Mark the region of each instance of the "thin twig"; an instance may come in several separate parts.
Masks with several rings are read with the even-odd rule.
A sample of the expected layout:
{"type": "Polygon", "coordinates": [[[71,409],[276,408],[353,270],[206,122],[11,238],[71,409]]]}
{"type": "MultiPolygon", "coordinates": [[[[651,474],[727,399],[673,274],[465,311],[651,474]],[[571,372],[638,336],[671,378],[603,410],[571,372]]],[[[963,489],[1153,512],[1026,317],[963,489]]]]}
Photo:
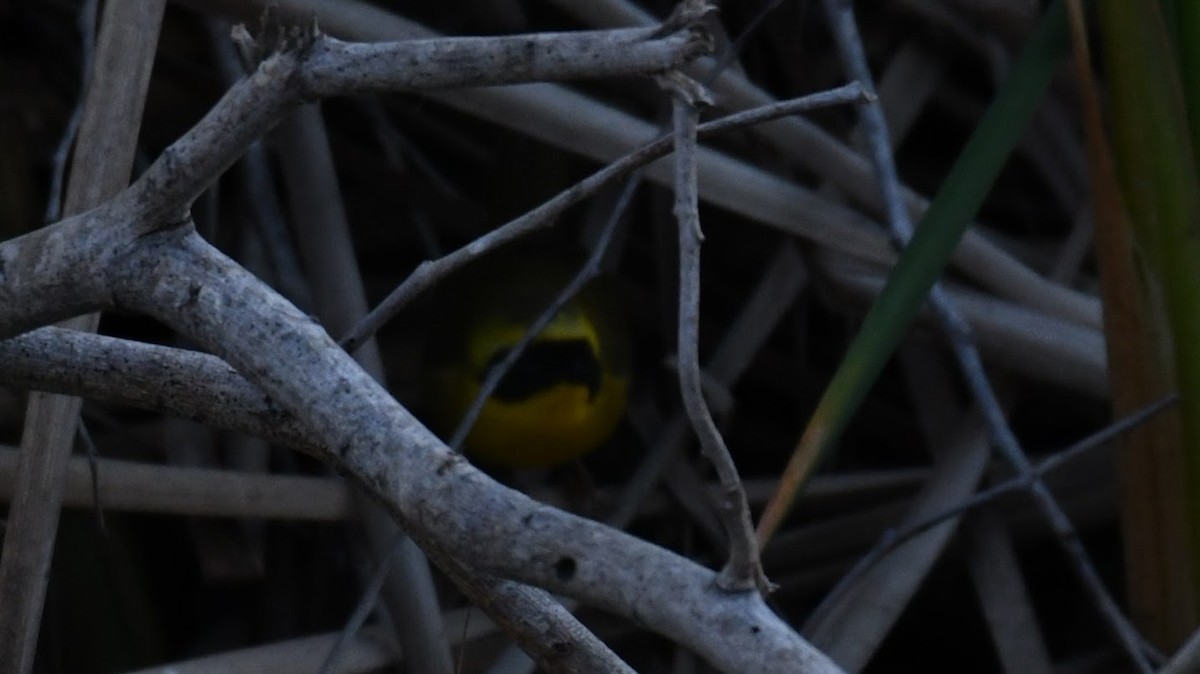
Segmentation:
{"type": "Polygon", "coordinates": [[[50,185],[49,196],[45,217],[45,222],[54,222],[62,218],[63,187],[69,163],[68,161],[77,136],[82,119],[85,94],[91,77],[94,58],[98,9],[98,0],[86,0],[80,7],[76,21],[80,36],[80,52],[81,50],[79,96],[53,155],[53,168],[50,185]]]}
{"type": "Polygon", "coordinates": [[[660,83],[672,93],[676,170],[676,195],[674,211],[678,222],[680,279],[677,347],[679,380],[683,404],[705,455],[716,469],[722,491],[716,505],[729,539],[729,559],[718,577],[718,585],[726,591],[769,590],[769,584],[762,569],[746,496],[735,465],[704,401],[699,366],[700,249],[703,236],[700,228],[695,151],[699,112],[698,103],[705,102],[703,90],[696,83],[677,72],[660,78],[660,83]]]}
{"type": "MultiPolygon", "coordinates": [[[[200,238],[185,215],[190,201],[244,149],[244,141],[272,125],[288,103],[271,101],[272,74],[289,77],[295,73],[284,57],[245,80],[182,141],[170,147],[135,186],[89,215],[51,228],[60,236],[89,221],[111,225],[110,236],[56,242],[75,260],[83,254],[121,249],[121,256],[89,258],[89,264],[68,269],[44,254],[25,266],[13,265],[0,281],[0,296],[30,298],[30,292],[49,283],[21,283],[60,270],[54,281],[68,292],[105,285],[107,303],[88,298],[97,307],[116,305],[151,316],[195,340],[247,375],[284,409],[304,416],[304,425],[323,447],[323,459],[346,470],[377,497],[422,545],[449,567],[459,562],[583,598],[677,638],[719,668],[736,671],[835,671],[835,667],[778,619],[757,595],[713,596],[714,573],[682,557],[628,535],[535,502],[490,480],[450,451],[332,341],[323,328],[200,238]],[[723,630],[708,626],[751,623],[753,630],[723,630]],[[200,148],[187,145],[203,138],[216,144],[200,148]],[[204,134],[223,131],[225,139],[204,134]]],[[[0,301],[0,325],[6,334],[57,314],[8,308],[0,301]]],[[[28,255],[31,244],[47,241],[47,236],[28,235],[0,245],[1,255],[28,255]]],[[[592,654],[593,645],[558,637],[538,645],[592,654]]],[[[296,92],[280,86],[281,96],[296,92]]]]}
{"type": "Polygon", "coordinates": [[[993,646],[1005,674],[1053,674],[1054,668],[1034,609],[1030,591],[1020,568],[1012,539],[1005,523],[998,513],[988,510],[972,513],[959,530],[972,582],[981,604],[981,613],[986,622],[993,646]]]}
{"type": "Polygon", "coordinates": [[[584,286],[599,274],[601,262],[606,254],[614,233],[640,181],[635,175],[626,184],[612,213],[588,258],[574,277],[536,319],[530,325],[522,337],[489,372],[480,387],[479,391],[457,426],[448,444],[454,451],[460,451],[464,442],[474,425],[486,402],[528,347],[541,333],[561,310],[582,290],[584,286]]]}
{"type": "MultiPolygon", "coordinates": [[[[29,398],[22,436],[16,490],[9,511],[0,566],[0,595],[5,599],[0,621],[0,670],[17,674],[33,671],[43,608],[70,455],[76,437],[81,399],[37,393],[29,398]]],[[[104,9],[89,88],[85,92],[77,146],[68,181],[64,207],[67,213],[79,213],[105,202],[128,185],[153,57],[155,53],[165,2],[133,2],[108,2],[104,9]]],[[[66,326],[82,331],[95,332],[100,315],[91,313],[68,320],[66,326]]],[[[40,299],[26,298],[27,304],[36,305],[40,299]]],[[[0,276],[7,281],[12,271],[0,276]]],[[[103,236],[103,230],[88,232],[103,236]]]]}
{"type": "Polygon", "coordinates": [[[516,640],[518,644],[543,671],[586,674],[634,674],[634,670],[577,620],[568,610],[546,591],[517,582],[467,570],[453,559],[447,559],[440,566],[470,598],[490,615],[502,629],[516,640]]]}
{"type": "MultiPolygon", "coordinates": [[[[320,108],[314,103],[295,110],[279,127],[281,165],[299,253],[312,283],[313,308],[328,331],[339,332],[350,327],[367,313],[368,303],[333,162],[333,157],[320,108]]],[[[410,541],[404,540],[395,522],[366,493],[356,489],[363,531],[376,568],[380,568],[377,584],[383,588],[383,602],[411,668],[429,674],[451,674],[453,668],[448,643],[437,622],[440,606],[429,564],[421,550],[410,541]]],[[[386,375],[377,343],[369,342],[354,358],[377,381],[386,382],[386,375]]],[[[363,591],[370,599],[361,601],[358,610],[367,614],[375,603],[375,592],[363,591]]],[[[354,629],[353,620],[346,631],[354,629]]]]}
{"type": "MultiPolygon", "coordinates": [[[[457,451],[477,419],[484,403],[516,361],[519,356],[562,308],[581,290],[588,281],[599,273],[618,226],[627,210],[641,182],[640,174],[635,173],[627,180],[594,244],[593,249],[577,274],[532,324],[512,351],[518,353],[514,358],[511,353],[490,372],[467,413],[456,429],[450,447],[457,451]]],[[[533,663],[525,654],[509,648],[497,658],[488,672],[494,674],[498,672],[520,670],[532,671],[533,663]]],[[[574,612],[579,602],[567,599],[562,602],[567,610],[574,612]]]]}
{"type": "MultiPolygon", "coordinates": [[[[1019,474],[1031,477],[1030,491],[1072,562],[1075,572],[1116,637],[1140,671],[1149,672],[1150,668],[1143,653],[1141,637],[1105,588],[1081,543],[1072,524],[1038,476],[1008,424],[970,335],[969,328],[950,301],[941,284],[937,282],[930,291],[929,300],[941,324],[964,376],[984,416],[993,446],[1019,474]]],[[[862,126],[874,163],[892,235],[900,247],[906,245],[912,236],[912,230],[891,151],[886,122],[877,100],[861,107],[862,126]]],[[[873,93],[874,85],[851,5],[847,0],[825,0],[825,5],[847,74],[873,93]]]]}
{"type": "MultiPolygon", "coordinates": [[[[774,257],[748,302],[743,305],[735,321],[721,339],[705,367],[723,386],[732,387],[749,366],[750,355],[758,352],[807,281],[807,274],[799,270],[803,262],[793,246],[784,246],[774,257]]],[[[656,426],[661,429],[656,438],[646,437],[646,445],[654,447],[641,462],[637,470],[622,489],[617,509],[606,521],[613,526],[624,529],[632,521],[658,481],[687,445],[687,421],[677,412],[668,422],[656,426]]],[[[635,431],[640,424],[634,423],[635,431]]]]}
{"type": "MultiPolygon", "coordinates": [[[[330,523],[347,521],[351,518],[349,486],[340,479],[309,477],[154,464],[99,458],[94,472],[103,475],[103,481],[96,483],[88,457],[73,456],[69,462],[63,507],[97,509],[100,502],[105,512],[131,512],[194,517],[250,518],[262,520],[306,521],[330,523]]],[[[0,445],[0,502],[7,501],[12,494],[18,456],[17,448],[0,445]]]]}
{"type": "Polygon", "coordinates": [[[104,507],[100,497],[99,453],[85,423],[81,420],[77,428],[78,439],[84,448],[87,460],[91,481],[91,492],[93,507],[96,518],[96,524],[101,533],[107,536],[108,532],[106,525],[104,507]]]}
{"type": "MultiPolygon", "coordinates": [[[[241,186],[247,197],[245,202],[250,212],[255,232],[260,239],[272,276],[272,285],[301,309],[310,310],[313,305],[312,291],[303,275],[279,200],[277,184],[263,140],[256,140],[247,149],[240,163],[242,170],[241,186]]],[[[205,23],[217,68],[226,86],[232,86],[247,74],[247,68],[229,37],[230,27],[227,21],[210,18],[205,23]]]]}
{"type": "MultiPolygon", "coordinates": [[[[485,403],[525,350],[572,298],[597,274],[614,232],[640,181],[634,176],[627,183],[593,250],[577,274],[529,327],[521,339],[489,373],[472,403],[458,424],[448,444],[453,451],[460,451],[485,403]]],[[[387,565],[378,565],[367,589],[363,591],[353,615],[366,614],[374,603],[388,570],[387,565]]],[[[350,638],[362,624],[361,620],[356,626],[353,617],[344,628],[339,645],[350,638]]],[[[331,662],[332,654],[326,665],[331,662]]],[[[397,541],[402,534],[397,534],[397,541]]]]}
{"type": "Polygon", "coordinates": [[[700,82],[703,87],[708,88],[717,80],[726,69],[736,61],[749,36],[764,22],[768,15],[782,4],[782,0],[767,0],[763,4],[737,37],[731,42],[719,57],[714,57],[714,61],[700,82]]]}
{"type": "Polygon", "coordinates": [[[367,586],[362,590],[359,601],[350,617],[339,633],[337,639],[329,649],[317,674],[333,674],[344,654],[361,630],[375,605],[393,564],[393,560],[401,550],[407,538],[401,533],[396,533],[389,553],[376,559],[376,567],[367,586]]]}
{"type": "MultiPolygon", "coordinates": [[[[532,210],[436,261],[425,261],[348,333],[338,342],[352,354],[359,346],[419,295],[461,267],[496,248],[549,225],[570,207],[592,196],[608,184],[671,152],[673,134],[666,134],[626,154],[532,210]]],[[[701,125],[696,129],[699,135],[705,136],[763,122],[816,108],[864,101],[869,95],[856,82],[841,87],[737,113],[701,125]]]]}
{"type": "Polygon", "coordinates": [[[1152,417],[1176,404],[1179,399],[1178,395],[1173,395],[1148,405],[1069,446],[1038,463],[1029,474],[1024,474],[978,492],[968,500],[900,530],[889,528],[868,553],[864,556],[844,575],[813,612],[814,616],[823,613],[831,606],[871,568],[883,558],[913,538],[945,522],[1007,494],[1030,489],[1049,473],[1059,468],[1092,449],[1098,448],[1148,421],[1152,417]]]}
{"type": "MultiPolygon", "coordinates": [[[[1048,314],[1095,328],[1100,325],[1101,306],[1095,297],[1061,284],[1051,283],[974,231],[967,232],[954,256],[955,267],[992,292],[1048,314]]],[[[869,162],[823,128],[799,115],[773,124],[755,127],[752,131],[798,165],[819,175],[872,212],[883,211],[876,177],[869,162]]],[[[558,91],[540,91],[527,97],[516,94],[505,100],[511,119],[488,114],[483,99],[495,106],[495,98],[483,94],[441,99],[458,108],[536,135],[547,142],[593,156],[610,142],[623,142],[624,136],[589,135],[587,144],[550,132],[538,135],[539,127],[553,127],[544,120],[576,114],[585,101],[568,101],[558,91]]],[[[555,0],[556,5],[592,26],[604,26],[654,23],[656,19],[629,0],[596,0],[584,3],[571,0],[555,0]]],[[[772,96],[737,72],[726,70],[712,85],[721,107],[738,110],[771,102],[772,96]]],[[[712,202],[769,225],[787,228],[788,218],[760,213],[754,205],[781,187],[775,185],[726,198],[724,186],[711,184],[704,196],[712,202]]],[[[923,212],[930,203],[916,192],[905,187],[904,196],[914,212],[923,212]]],[[[838,242],[818,239],[820,246],[848,252],[857,257],[867,257],[865,248],[838,246],[838,242]]],[[[712,59],[702,57],[687,71],[702,80],[711,67],[712,59]]],[[[726,181],[722,162],[702,160],[702,166],[713,168],[711,180],[726,181]]],[[[822,232],[834,228],[843,217],[828,223],[820,214],[822,232]]],[[[354,33],[367,34],[369,26],[346,27],[354,33]]],[[[590,114],[612,114],[598,104],[590,114]]],[[[922,8],[939,6],[922,0],[916,4],[922,8]]],[[[660,184],[668,184],[662,171],[655,178],[660,184]]],[[[976,30],[966,37],[977,42],[981,38],[976,30]]]]}
{"type": "Polygon", "coordinates": [[[1167,664],[1157,674],[1183,674],[1200,670],[1200,631],[1196,631],[1179,649],[1167,664]]]}
{"type": "MultiPolygon", "coordinates": [[[[596,277],[618,224],[632,199],[640,180],[635,176],[629,179],[589,256],[578,272],[567,285],[530,325],[522,337],[498,364],[490,370],[474,399],[455,429],[448,444],[455,451],[461,451],[462,446],[478,418],[485,403],[527,348],[571,299],[575,297],[588,282],[596,277]]],[[[376,571],[367,591],[361,596],[355,612],[357,615],[375,602],[374,595],[382,585],[380,577],[387,573],[387,569],[381,565],[376,571]]],[[[349,623],[343,632],[348,637],[352,632],[349,623]]]]}

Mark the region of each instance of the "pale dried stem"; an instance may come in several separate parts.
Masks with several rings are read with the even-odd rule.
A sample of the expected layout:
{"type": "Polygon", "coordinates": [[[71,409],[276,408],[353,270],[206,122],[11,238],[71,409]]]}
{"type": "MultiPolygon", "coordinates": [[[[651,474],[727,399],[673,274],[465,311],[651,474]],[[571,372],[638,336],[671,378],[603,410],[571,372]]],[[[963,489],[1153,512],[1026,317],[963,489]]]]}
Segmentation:
{"type": "MultiPolygon", "coordinates": [[[[312,287],[313,308],[327,329],[335,334],[348,328],[367,314],[367,302],[334,167],[333,158],[320,109],[314,103],[295,110],[277,130],[282,171],[297,245],[312,287]]],[[[453,663],[445,634],[441,633],[440,608],[428,562],[418,547],[400,533],[386,512],[361,489],[355,491],[366,537],[380,580],[367,581],[369,585],[385,588],[384,601],[407,661],[413,670],[435,674],[452,674],[453,663]]],[[[383,362],[376,344],[369,340],[354,358],[376,380],[386,384],[383,362]]],[[[368,609],[374,607],[377,591],[372,593],[368,609]]],[[[332,650],[323,669],[328,670],[334,654],[332,650]]]]}
{"type": "MultiPolygon", "coordinates": [[[[794,633],[754,593],[727,594],[714,589],[715,574],[686,559],[622,533],[535,502],[492,481],[449,450],[340,349],[316,323],[198,237],[185,215],[191,200],[304,94],[306,46],[269,56],[254,74],[235,87],[198,125],[151,166],[137,183],[87,218],[49,227],[60,235],[86,220],[107,228],[60,244],[70,260],[83,262],[72,268],[29,249],[38,236],[21,237],[0,245],[0,259],[6,264],[0,282],[0,301],[0,334],[9,335],[38,326],[29,313],[13,307],[54,299],[30,296],[25,282],[51,272],[59,274],[60,293],[93,288],[77,305],[94,309],[112,305],[154,317],[223,358],[296,419],[318,455],[364,484],[438,564],[453,570],[458,564],[554,590],[639,621],[691,648],[726,671],[837,671],[836,667],[794,633]],[[44,266],[22,264],[27,254],[44,266]],[[745,630],[727,630],[730,624],[753,626],[745,630]]],[[[602,650],[581,640],[579,657],[603,656],[602,650]]],[[[677,55],[680,62],[695,53],[683,48],[677,55]]],[[[41,312],[38,318],[55,318],[52,312],[41,312]]],[[[561,659],[543,663],[555,668],[561,659]]]]}
{"type": "Polygon", "coordinates": [[[676,194],[674,211],[678,228],[680,273],[677,346],[678,373],[683,405],[704,454],[715,468],[722,488],[716,506],[729,542],[729,556],[718,580],[719,586],[728,591],[769,590],[769,584],[762,569],[746,496],[731,456],[707,408],[701,388],[699,360],[700,250],[703,236],[700,227],[695,156],[698,113],[696,96],[687,90],[687,84],[661,78],[667,81],[672,93],[676,172],[676,194]]]}
{"type": "MultiPolygon", "coordinates": [[[[8,514],[0,566],[0,596],[4,597],[0,618],[0,671],[19,673],[32,671],[68,465],[78,426],[81,399],[34,392],[30,397],[22,437],[16,489],[8,514]]],[[[165,3],[161,0],[138,2],[113,0],[104,9],[89,90],[84,101],[76,150],[67,188],[65,211],[74,214],[101,203],[127,185],[165,3]]],[[[67,328],[93,333],[99,322],[98,313],[68,320],[67,328]]],[[[56,274],[49,274],[50,282],[69,294],[72,284],[56,274]]],[[[40,251],[27,270],[38,276],[38,264],[52,251],[40,251]]],[[[10,257],[0,253],[0,279],[4,278],[10,257]]],[[[37,305],[42,297],[27,295],[22,305],[37,305]]],[[[71,259],[87,252],[77,250],[71,259]]],[[[68,241],[57,240],[70,249],[68,241]]]]}

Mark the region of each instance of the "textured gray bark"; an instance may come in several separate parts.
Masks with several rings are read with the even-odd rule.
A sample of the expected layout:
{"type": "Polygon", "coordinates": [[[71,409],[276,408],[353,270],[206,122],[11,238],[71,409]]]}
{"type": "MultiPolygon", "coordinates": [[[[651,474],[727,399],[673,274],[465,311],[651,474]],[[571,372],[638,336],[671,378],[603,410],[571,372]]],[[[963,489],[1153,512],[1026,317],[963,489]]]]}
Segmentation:
{"type": "MultiPolygon", "coordinates": [[[[236,377],[211,358],[137,346],[141,368],[156,359],[179,374],[145,380],[131,398],[156,396],[197,405],[218,424],[220,407],[246,427],[276,419],[274,432],[296,434],[294,442],[356,478],[436,562],[454,574],[459,567],[548,589],[627,617],[689,647],[726,672],[839,671],[772,612],[755,592],[729,593],[715,587],[715,573],[687,559],[616,530],[539,503],[490,479],[452,452],[358,366],[316,323],[199,237],[187,217],[191,202],[252,143],[300,101],[332,93],[415,86],[488,85],[532,78],[554,79],[663,71],[679,65],[703,51],[706,41],[691,19],[652,30],[600,33],[593,44],[576,35],[563,38],[564,58],[555,57],[553,38],[524,38],[515,54],[499,40],[500,55],[470,71],[470,81],[436,74],[407,85],[389,74],[411,56],[412,43],[355,48],[315,35],[288,34],[294,42],[266,58],[255,73],[238,84],[193,130],[169,148],[131,187],[89,213],[0,244],[0,335],[10,337],[81,312],[113,308],[146,314],[168,324],[233,367],[236,377]],[[177,387],[202,375],[219,379],[230,397],[185,402],[177,387]],[[364,69],[352,78],[340,74],[364,69]]],[[[114,359],[97,367],[124,371],[120,358],[127,345],[96,337],[74,338],[108,349],[114,359]]],[[[9,342],[4,348],[31,348],[36,340],[56,340],[62,333],[44,330],[9,342]]],[[[419,63],[449,65],[454,73],[463,70],[455,52],[445,60],[444,44],[419,63]]]]}

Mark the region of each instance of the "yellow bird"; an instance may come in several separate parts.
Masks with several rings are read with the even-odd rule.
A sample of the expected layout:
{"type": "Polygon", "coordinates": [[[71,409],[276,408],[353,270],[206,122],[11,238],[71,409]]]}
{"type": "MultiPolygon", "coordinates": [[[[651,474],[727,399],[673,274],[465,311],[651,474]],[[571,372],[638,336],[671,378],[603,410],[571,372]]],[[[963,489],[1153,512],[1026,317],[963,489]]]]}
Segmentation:
{"type": "MultiPolygon", "coordinates": [[[[533,340],[486,401],[464,444],[468,455],[485,463],[513,467],[547,467],[570,461],[597,448],[611,435],[625,410],[629,391],[630,346],[622,315],[605,288],[593,283],[567,304],[533,340]]],[[[490,371],[499,364],[561,291],[573,274],[560,262],[549,258],[524,256],[483,263],[456,280],[436,297],[436,314],[423,361],[423,402],[433,428],[448,439],[475,399],[490,371]]]]}

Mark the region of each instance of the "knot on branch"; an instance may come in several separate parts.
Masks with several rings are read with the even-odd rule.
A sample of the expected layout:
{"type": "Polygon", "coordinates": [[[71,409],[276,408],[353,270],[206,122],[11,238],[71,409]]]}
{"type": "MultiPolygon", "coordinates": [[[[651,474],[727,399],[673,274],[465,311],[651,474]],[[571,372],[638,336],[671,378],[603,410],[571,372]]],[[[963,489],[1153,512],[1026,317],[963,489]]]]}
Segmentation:
{"type": "Polygon", "coordinates": [[[710,52],[712,39],[710,32],[705,25],[705,21],[709,15],[717,11],[717,6],[709,0],[683,0],[671,13],[655,33],[655,37],[662,37],[684,29],[699,33],[710,43],[710,52]]]}
{"type": "Polygon", "coordinates": [[[697,107],[712,106],[715,102],[713,96],[703,85],[679,70],[671,70],[655,76],[655,80],[661,88],[690,105],[697,107]]]}
{"type": "Polygon", "coordinates": [[[694,58],[703,54],[710,54],[714,51],[715,43],[712,31],[707,24],[709,15],[717,11],[716,5],[709,0],[683,0],[651,35],[652,40],[662,38],[685,30],[689,38],[688,59],[694,58]]]}
{"type": "Polygon", "coordinates": [[[256,67],[272,55],[291,52],[301,54],[311,48],[321,35],[315,14],[306,25],[285,24],[276,4],[269,4],[264,9],[259,21],[258,32],[252,36],[242,23],[234,27],[232,38],[239,49],[246,64],[250,68],[256,67]]]}

